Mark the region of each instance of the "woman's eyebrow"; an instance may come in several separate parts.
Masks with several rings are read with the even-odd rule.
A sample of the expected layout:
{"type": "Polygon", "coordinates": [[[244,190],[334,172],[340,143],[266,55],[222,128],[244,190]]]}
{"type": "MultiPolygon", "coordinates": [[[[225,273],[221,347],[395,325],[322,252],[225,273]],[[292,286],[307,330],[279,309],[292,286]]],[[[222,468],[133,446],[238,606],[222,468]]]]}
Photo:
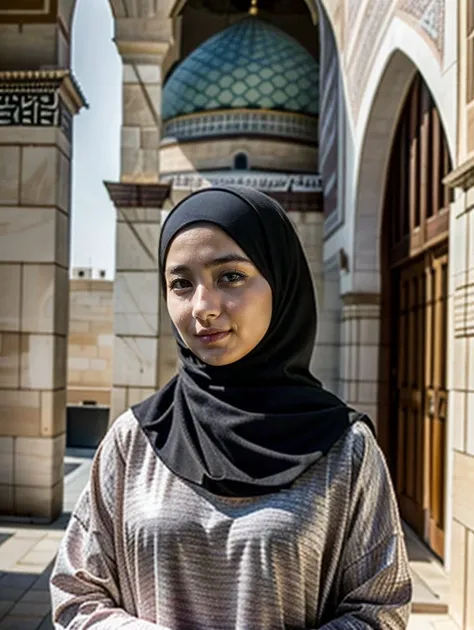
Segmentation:
{"type": "MultiPolygon", "coordinates": [[[[238,262],[250,264],[253,264],[251,260],[250,260],[244,256],[237,254],[228,254],[213,259],[205,263],[204,266],[206,269],[222,265],[227,263],[234,262],[238,262]]],[[[173,274],[177,274],[184,273],[189,271],[189,267],[185,265],[176,265],[166,269],[166,273],[173,274]]]]}

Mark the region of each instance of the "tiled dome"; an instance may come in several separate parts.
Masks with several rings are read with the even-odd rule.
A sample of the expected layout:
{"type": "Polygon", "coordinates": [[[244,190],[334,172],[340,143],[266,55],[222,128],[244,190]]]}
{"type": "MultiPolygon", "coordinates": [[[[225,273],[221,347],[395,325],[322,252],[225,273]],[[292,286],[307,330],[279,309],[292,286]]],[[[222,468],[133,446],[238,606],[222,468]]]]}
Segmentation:
{"type": "Polygon", "coordinates": [[[207,40],[177,67],[164,86],[162,115],[164,120],[202,111],[245,108],[274,110],[317,114],[319,103],[319,71],[317,62],[297,41],[279,29],[254,17],[250,17],[230,27],[207,40]]]}

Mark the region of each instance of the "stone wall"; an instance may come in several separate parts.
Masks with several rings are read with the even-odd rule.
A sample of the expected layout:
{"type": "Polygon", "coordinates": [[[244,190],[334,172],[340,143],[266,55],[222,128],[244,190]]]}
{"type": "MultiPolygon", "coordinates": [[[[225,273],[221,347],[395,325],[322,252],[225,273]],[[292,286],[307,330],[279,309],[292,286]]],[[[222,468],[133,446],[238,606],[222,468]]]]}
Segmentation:
{"type": "Polygon", "coordinates": [[[70,281],[70,312],[68,346],[67,404],[80,404],[87,401],[106,406],[110,405],[112,381],[113,312],[113,282],[101,279],[75,279],[70,281]]]}

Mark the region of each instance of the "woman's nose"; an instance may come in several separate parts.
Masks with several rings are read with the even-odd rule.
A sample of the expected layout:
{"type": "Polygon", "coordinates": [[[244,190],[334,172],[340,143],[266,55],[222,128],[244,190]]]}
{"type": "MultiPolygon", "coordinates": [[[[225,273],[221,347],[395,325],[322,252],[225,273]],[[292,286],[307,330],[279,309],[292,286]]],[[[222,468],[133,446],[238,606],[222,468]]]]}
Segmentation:
{"type": "Polygon", "coordinates": [[[199,285],[196,289],[193,301],[193,317],[200,320],[205,320],[218,317],[221,309],[219,296],[216,291],[209,289],[202,285],[199,285]]]}

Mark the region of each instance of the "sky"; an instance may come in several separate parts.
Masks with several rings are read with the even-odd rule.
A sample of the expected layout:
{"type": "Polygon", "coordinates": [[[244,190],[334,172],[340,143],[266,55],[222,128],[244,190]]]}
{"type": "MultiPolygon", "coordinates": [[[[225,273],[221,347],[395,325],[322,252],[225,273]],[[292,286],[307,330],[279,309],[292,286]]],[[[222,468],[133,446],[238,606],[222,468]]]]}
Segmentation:
{"type": "Polygon", "coordinates": [[[73,23],[72,44],[72,69],[89,105],[89,109],[84,109],[74,118],[73,137],[71,262],[72,267],[92,267],[106,270],[108,278],[113,278],[115,266],[115,209],[103,184],[104,180],[119,181],[120,145],[120,131],[122,107],[121,81],[122,73],[120,57],[113,42],[113,22],[108,0],[78,0],[73,23]]]}

